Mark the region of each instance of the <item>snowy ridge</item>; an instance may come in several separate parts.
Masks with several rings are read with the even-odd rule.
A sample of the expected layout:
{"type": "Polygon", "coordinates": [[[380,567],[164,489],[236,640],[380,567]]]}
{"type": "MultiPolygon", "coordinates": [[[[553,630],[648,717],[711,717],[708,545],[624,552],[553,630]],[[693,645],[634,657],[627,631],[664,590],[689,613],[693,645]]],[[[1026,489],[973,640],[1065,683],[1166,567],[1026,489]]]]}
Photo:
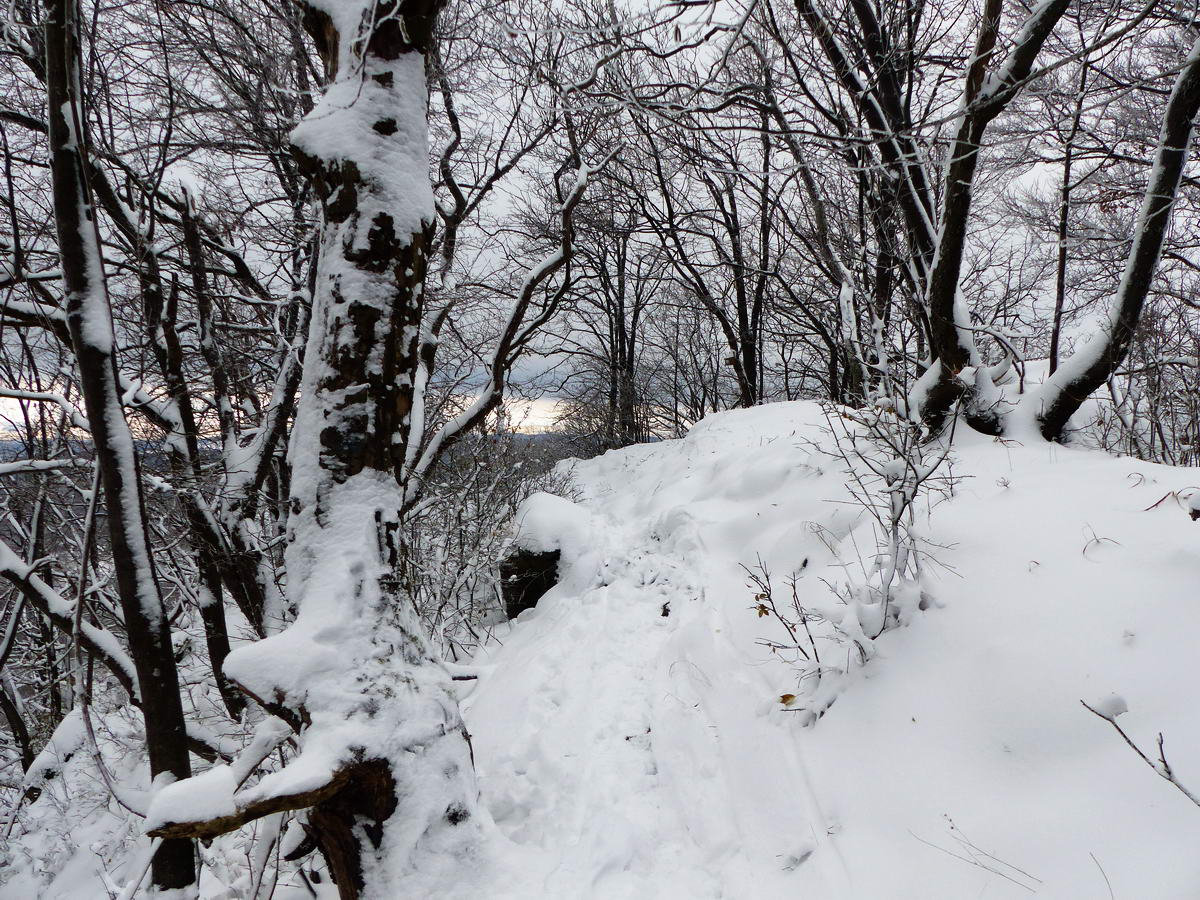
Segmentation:
{"type": "Polygon", "coordinates": [[[1200,623],[1194,592],[1200,569],[1199,535],[1172,494],[1200,484],[1200,473],[1041,444],[1025,446],[960,434],[956,496],[933,509],[929,530],[946,570],[929,585],[940,606],[878,640],[875,659],[845,676],[829,713],[808,728],[779,701],[796,688],[795,671],[755,641],[770,634],[770,621],[757,617],[742,565],[762,560],[778,576],[810,563],[798,586],[805,604],[837,606],[831,590],[855,550],[868,555],[874,541],[862,512],[846,502],[843,474],[817,451],[827,420],[817,405],[796,403],[721,414],[702,422],[685,440],[627,449],[573,466],[590,540],[564,552],[563,579],[479,664],[484,675],[465,701],[483,797],[498,827],[477,868],[455,870],[428,896],[517,898],[825,898],[1106,897],[1164,898],[1195,897],[1200,875],[1192,850],[1200,836],[1200,812],[1143,766],[1107,725],[1079,706],[1118,693],[1130,703],[1121,723],[1149,747],[1160,728],[1180,778],[1200,784],[1200,716],[1185,697],[1198,672],[1190,638],[1200,623]]]}

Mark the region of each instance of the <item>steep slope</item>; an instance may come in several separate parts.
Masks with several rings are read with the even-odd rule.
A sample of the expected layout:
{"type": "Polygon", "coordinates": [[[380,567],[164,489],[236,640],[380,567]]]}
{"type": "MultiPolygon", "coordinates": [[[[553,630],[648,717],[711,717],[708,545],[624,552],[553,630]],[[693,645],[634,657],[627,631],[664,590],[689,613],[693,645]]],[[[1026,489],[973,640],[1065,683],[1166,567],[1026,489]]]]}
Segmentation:
{"type": "Polygon", "coordinates": [[[497,824],[493,845],[477,865],[453,869],[437,896],[585,898],[883,898],[1044,897],[1192,898],[1200,894],[1200,811],[1138,760],[1109,725],[1080,706],[1119,691],[1131,709],[1118,721],[1149,750],[1161,728],[1175,772],[1200,789],[1200,712],[1193,698],[1200,667],[1194,648],[1200,626],[1200,533],[1171,493],[1200,486],[1200,473],[1035,443],[1023,446],[960,433],[952,463],[954,495],[934,507],[926,525],[931,550],[922,585],[934,603],[876,641],[865,666],[829,628],[816,634],[817,647],[846,657],[821,689],[836,702],[811,726],[779,697],[806,693],[795,668],[757,641],[785,637],[771,616],[759,616],[745,569],[763,561],[778,586],[795,571],[799,601],[835,619],[840,602],[831,589],[869,570],[877,547],[869,518],[848,496],[844,465],[830,452],[829,422],[817,406],[796,402],[713,416],[680,441],[627,449],[574,465],[577,504],[535,497],[521,523],[526,542],[562,547],[562,581],[479,662],[480,679],[464,701],[485,801],[497,824]]]}

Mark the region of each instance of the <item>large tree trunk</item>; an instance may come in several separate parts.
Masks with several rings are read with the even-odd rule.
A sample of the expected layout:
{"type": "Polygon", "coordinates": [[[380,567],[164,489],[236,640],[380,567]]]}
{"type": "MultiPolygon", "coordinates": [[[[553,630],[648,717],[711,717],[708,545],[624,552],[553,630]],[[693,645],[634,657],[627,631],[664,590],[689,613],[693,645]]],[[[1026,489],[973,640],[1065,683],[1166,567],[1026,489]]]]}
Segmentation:
{"type": "Polygon", "coordinates": [[[148,815],[148,834],[165,838],[218,836],[264,815],[308,808],[307,827],[328,861],[342,897],[387,900],[405,894],[406,878],[430,860],[470,854],[480,837],[471,748],[448,675],[425,636],[412,599],[400,589],[401,523],[422,498],[421,486],[440,454],[497,408],[510,367],[570,288],[566,277],[546,296],[538,292],[573,256],[573,214],[595,169],[580,164],[561,194],[560,245],[529,271],[492,350],[487,386],[468,408],[426,435],[422,403],[447,307],[425,310],[424,282],[434,205],[429,176],[425,65],[440,0],[347,0],[337,4],[304,5],[304,23],[324,60],[330,83],[323,98],[292,134],[294,153],[312,181],[324,218],[299,405],[292,433],[287,594],[296,618],[285,630],[228,654],[225,670],[231,682],[288,723],[298,736],[299,752],[285,766],[228,796],[228,811],[216,816],[188,804],[195,785],[169,786],[157,794],[148,815]]]}
{"type": "MultiPolygon", "coordinates": [[[[416,399],[428,235],[434,211],[428,175],[425,66],[437,1],[356,0],[332,18],[314,6],[305,8],[305,22],[325,61],[332,82],[324,98],[292,135],[295,151],[322,201],[324,221],[318,280],[292,447],[291,542],[286,557],[289,599],[299,612],[286,631],[229,655],[226,672],[239,685],[300,729],[301,755],[280,777],[277,805],[313,805],[307,822],[345,898],[393,898],[401,892],[399,881],[431,844],[443,849],[472,840],[476,795],[469,741],[446,674],[424,636],[410,598],[401,593],[395,573],[404,496],[401,487],[409,444],[422,438],[410,415],[416,399]],[[288,800],[290,770],[303,772],[317,766],[326,782],[315,793],[308,785],[288,800]]],[[[262,783],[263,804],[272,787],[262,783]]]]}
{"type": "MultiPolygon", "coordinates": [[[[54,209],[66,298],[67,319],[107,506],[113,562],[129,646],[138,674],[151,775],[182,779],[190,776],[186,732],[169,626],[165,616],[146,528],[135,444],[123,412],[115,359],[115,339],[92,203],[85,176],[85,118],[79,99],[79,50],[74,3],[69,0],[47,0],[46,59],[49,131],[54,209]]],[[[189,840],[166,840],[153,860],[152,881],[160,889],[186,888],[194,882],[193,848],[189,840]]]]}
{"type": "Polygon", "coordinates": [[[1188,157],[1195,119],[1200,108],[1200,41],[1196,41],[1177,78],[1164,116],[1159,142],[1123,276],[1104,331],[1079,349],[1054,372],[1040,391],[1030,399],[1042,405],[1038,415],[1041,434],[1050,441],[1060,439],[1071,417],[1094,391],[1104,385],[1123,363],[1134,337],[1145,299],[1151,287],[1172,213],[1174,202],[1188,157]]]}

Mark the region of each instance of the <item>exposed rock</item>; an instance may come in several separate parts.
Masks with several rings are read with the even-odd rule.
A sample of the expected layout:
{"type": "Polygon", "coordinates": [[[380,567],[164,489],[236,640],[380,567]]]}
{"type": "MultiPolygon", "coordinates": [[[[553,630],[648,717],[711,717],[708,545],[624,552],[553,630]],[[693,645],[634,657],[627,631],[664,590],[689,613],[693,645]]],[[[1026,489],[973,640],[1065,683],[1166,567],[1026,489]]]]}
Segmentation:
{"type": "Polygon", "coordinates": [[[562,551],[535,552],[515,548],[500,564],[501,586],[508,619],[515,618],[522,612],[535,606],[540,598],[558,582],[558,565],[562,551]]]}

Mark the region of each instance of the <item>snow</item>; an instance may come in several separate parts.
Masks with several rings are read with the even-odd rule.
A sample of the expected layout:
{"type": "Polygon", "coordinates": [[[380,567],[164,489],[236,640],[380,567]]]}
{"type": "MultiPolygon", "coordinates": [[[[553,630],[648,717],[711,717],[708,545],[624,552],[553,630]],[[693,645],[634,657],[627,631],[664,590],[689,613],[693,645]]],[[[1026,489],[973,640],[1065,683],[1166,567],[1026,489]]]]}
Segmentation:
{"type": "MultiPolygon", "coordinates": [[[[573,476],[572,499],[537,493],[513,521],[516,546],[561,552],[560,583],[463,668],[479,678],[455,683],[472,737],[479,788],[478,842],[467,848],[452,832],[417,834],[445,786],[413,780],[400,786],[411,815],[368,863],[414,898],[511,900],[773,898],[921,900],[1039,897],[1114,897],[1189,900],[1200,890],[1200,811],[1130,750],[1105,717],[1154,757],[1161,731],[1173,773],[1194,791],[1200,783],[1200,712],[1194,701],[1200,528],[1188,515],[1200,470],[1168,467],[1040,441],[993,440],[961,428],[943,470],[954,476],[953,496],[922,495],[915,528],[925,560],[920,579],[903,583],[903,623],[873,640],[860,629],[862,586],[878,585],[884,568],[875,521],[853,497],[831,433],[864,442],[856,424],[841,411],[795,402],[710,416],[682,440],[639,446],[564,465],[573,476]],[[772,616],[762,616],[749,575],[761,564],[770,572],[777,604],[789,603],[792,574],[822,659],[819,682],[804,662],[759,643],[786,637],[772,616]],[[869,651],[862,664],[844,636],[853,632],[869,651]],[[399,859],[419,859],[418,868],[389,869],[399,859]]],[[[278,720],[266,719],[237,761],[153,792],[149,823],[230,812],[235,804],[319,784],[344,761],[345,747],[421,744],[412,730],[453,711],[436,711],[437,684],[372,717],[356,709],[332,649],[368,640],[345,592],[347,570],[363,566],[377,508],[395,503],[395,485],[358,476],[338,486],[322,555],[305,563],[307,599],[291,629],[232,654],[232,674],[257,687],[297,692],[314,712],[314,726],[287,767],[256,782],[255,762],[289,732],[278,720]]],[[[98,897],[100,889],[55,893],[58,885],[95,885],[89,846],[127,841],[123,825],[106,812],[86,826],[49,897],[98,897]]],[[[875,486],[886,504],[886,478],[902,485],[906,473],[884,459],[875,486]]],[[[227,900],[231,895],[213,869],[200,893],[205,900],[227,900]]],[[[232,834],[204,851],[216,864],[236,847],[232,834]]],[[[24,897],[24,873],[0,897],[24,897]]],[[[64,731],[56,752],[79,740],[64,731]]],[[[278,897],[309,896],[290,887],[278,897]]]]}
{"type": "Polygon", "coordinates": [[[1103,717],[1111,720],[1129,711],[1127,702],[1124,698],[1117,694],[1110,694],[1091,705],[1095,712],[1103,717]]]}
{"type": "Polygon", "coordinates": [[[331,490],[334,519],[322,524],[306,520],[298,527],[306,530],[292,542],[295,555],[305,552],[304,558],[296,559],[295,571],[302,572],[303,596],[307,601],[290,627],[264,640],[238,647],[226,658],[225,669],[229,676],[257,696],[278,699],[319,709],[358,694],[356,688],[339,683],[346,649],[360,639],[370,641],[371,636],[362,632],[371,625],[367,610],[379,598],[362,595],[358,586],[371,583],[371,566],[378,567],[376,512],[396,490],[386,478],[366,471],[331,490]],[[319,556],[309,542],[315,533],[320,539],[319,556]]]}
{"type": "Polygon", "coordinates": [[[593,527],[590,514],[582,507],[566,499],[544,492],[536,492],[522,503],[515,516],[516,524],[513,544],[521,549],[536,553],[544,553],[557,550],[564,552],[570,560],[581,556],[587,549],[593,527]]]}
{"type": "Polygon", "coordinates": [[[570,574],[477,660],[480,681],[462,683],[483,801],[496,823],[474,865],[427,871],[412,896],[513,898],[818,898],[1108,897],[1190,898],[1200,889],[1200,814],[1147,766],[1080,699],[1113,716],[1150,749],[1160,729],[1183,783],[1200,784],[1200,714],[1189,694],[1198,677],[1192,637],[1200,623],[1194,600],[1200,557],[1187,513],[1173,503],[1147,509],[1168,490],[1184,491],[1200,474],[1031,440],[1023,444],[959,431],[952,470],[960,478],[952,496],[919,518],[931,559],[922,587],[937,601],[882,636],[865,666],[846,666],[845,651],[825,624],[816,638],[830,657],[840,648],[844,675],[829,680],[832,706],[807,726],[797,709],[812,701],[795,668],[756,641],[781,635],[756,613],[743,566],[762,560],[780,584],[795,571],[800,601],[833,616],[841,604],[830,588],[863,579],[857,562],[875,554],[872,520],[847,499],[843,464],[821,448],[829,442],[825,413],[804,402],[713,415],[682,440],[626,449],[573,465],[578,503],[534,497],[518,526],[539,547],[559,546],[570,574]]]}
{"type": "Polygon", "coordinates": [[[41,787],[49,779],[58,774],[69,759],[83,747],[86,737],[82,714],[77,708],[67,713],[55,729],[49,740],[37,756],[25,774],[24,783],[26,787],[41,787]]]}
{"type": "MultiPolygon", "coordinates": [[[[348,161],[357,166],[361,176],[371,184],[374,191],[360,199],[371,208],[359,208],[363,219],[369,221],[374,210],[382,210],[392,217],[398,236],[420,232],[425,222],[433,216],[434,200],[428,173],[428,136],[425,124],[426,106],[424,58],[418,53],[404,53],[388,64],[372,57],[370,71],[353,71],[342,74],[329,86],[314,109],[291,133],[292,144],[308,155],[328,161],[348,161]],[[376,123],[390,122],[391,131],[377,131],[376,123]],[[385,87],[379,79],[390,81],[385,87]]],[[[352,270],[343,269],[341,275],[352,274],[352,270]]]]}
{"type": "MultiPolygon", "coordinates": [[[[226,659],[225,672],[254,695],[305,709],[309,721],[298,742],[299,750],[284,766],[229,796],[235,807],[243,808],[275,798],[308,793],[329,784],[336,774],[361,758],[391,760],[402,814],[389,820],[379,851],[371,855],[368,883],[399,884],[416,857],[457,855],[475,832],[475,823],[442,825],[449,804],[475,795],[467,742],[460,737],[461,721],[452,701],[450,676],[431,659],[431,649],[421,637],[412,605],[384,592],[379,581],[387,565],[380,555],[379,523],[398,508],[400,488],[389,475],[367,469],[325,489],[320,519],[312,506],[293,518],[294,539],[288,550],[288,570],[299,607],[296,619],[285,629],[261,641],[236,648],[226,659]]],[[[171,798],[170,820],[201,821],[210,813],[200,792],[189,789],[171,798]]]]}
{"type": "Polygon", "coordinates": [[[147,831],[172,821],[208,819],[235,814],[234,793],[237,787],[237,780],[233,770],[228,765],[216,765],[207,771],[184,780],[164,785],[155,792],[147,812],[145,827],[147,831]]]}

